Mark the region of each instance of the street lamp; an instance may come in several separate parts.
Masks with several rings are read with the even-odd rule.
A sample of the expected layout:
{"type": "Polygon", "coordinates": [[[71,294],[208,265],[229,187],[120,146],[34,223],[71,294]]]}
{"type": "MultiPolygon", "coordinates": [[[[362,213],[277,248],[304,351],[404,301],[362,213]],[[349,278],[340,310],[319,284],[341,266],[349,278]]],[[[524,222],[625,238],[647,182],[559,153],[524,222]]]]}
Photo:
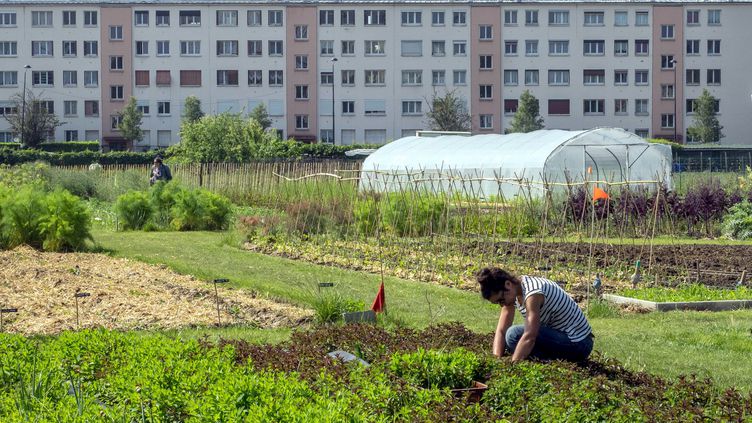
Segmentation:
{"type": "Polygon", "coordinates": [[[674,96],[674,133],[673,142],[678,142],[677,137],[678,118],[677,113],[678,90],[677,83],[677,64],[678,62],[675,58],[671,60],[674,76],[673,92],[674,96]]]}
{"type": "Polygon", "coordinates": [[[26,88],[27,70],[32,67],[28,64],[24,66],[24,77],[22,99],[22,111],[21,134],[21,146],[24,147],[25,145],[25,135],[26,123],[25,119],[26,97],[26,88]]]}
{"type": "Polygon", "coordinates": [[[332,135],[331,139],[333,144],[335,144],[335,135],[336,131],[335,124],[335,118],[336,114],[335,105],[335,74],[334,70],[335,64],[338,60],[335,56],[330,61],[332,65],[332,135]]]}

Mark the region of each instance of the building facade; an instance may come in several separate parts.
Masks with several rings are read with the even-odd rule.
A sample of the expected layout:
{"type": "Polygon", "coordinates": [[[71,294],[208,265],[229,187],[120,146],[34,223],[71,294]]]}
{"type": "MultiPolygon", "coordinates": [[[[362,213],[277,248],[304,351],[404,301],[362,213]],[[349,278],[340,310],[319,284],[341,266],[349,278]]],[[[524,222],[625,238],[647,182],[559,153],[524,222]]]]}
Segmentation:
{"type": "MultiPolygon", "coordinates": [[[[692,122],[692,101],[706,89],[718,99],[718,113],[728,144],[752,144],[748,135],[752,130],[752,79],[747,76],[752,57],[746,48],[745,29],[752,18],[752,2],[591,2],[569,1],[506,2],[493,1],[443,2],[336,2],[126,1],[5,1],[0,6],[0,113],[15,113],[11,97],[22,92],[23,83],[65,122],[54,134],[55,140],[101,140],[104,148],[144,150],[177,144],[184,98],[197,95],[205,113],[246,112],[263,103],[282,135],[306,141],[323,140],[338,144],[383,143],[428,127],[427,118],[431,97],[453,91],[467,102],[474,133],[499,133],[509,126],[521,94],[528,89],[538,100],[546,128],[581,129],[602,126],[620,127],[642,136],[687,141],[686,129],[692,122]],[[118,113],[132,96],[144,114],[145,139],[133,145],[124,141],[117,130],[118,113]]],[[[16,139],[5,120],[0,120],[0,142],[16,139]]]]}

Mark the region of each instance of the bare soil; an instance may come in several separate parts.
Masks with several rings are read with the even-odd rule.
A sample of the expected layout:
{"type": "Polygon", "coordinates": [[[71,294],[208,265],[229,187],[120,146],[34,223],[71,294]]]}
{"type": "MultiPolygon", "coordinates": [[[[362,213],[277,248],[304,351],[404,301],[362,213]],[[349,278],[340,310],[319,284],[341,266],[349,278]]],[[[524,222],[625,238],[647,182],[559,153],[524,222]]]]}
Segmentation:
{"type": "MultiPolygon", "coordinates": [[[[99,254],[77,253],[44,253],[25,246],[14,250],[0,252],[0,307],[5,308],[17,308],[19,312],[3,314],[4,331],[25,334],[53,334],[77,328],[75,292],[91,294],[78,299],[80,328],[100,327],[121,330],[142,329],[170,329],[184,327],[217,325],[217,307],[213,285],[190,276],[180,275],[163,266],[155,266],[99,254]]],[[[310,320],[313,312],[294,306],[256,297],[253,292],[221,286],[219,290],[221,324],[245,325],[262,328],[289,327],[297,326],[310,320]]]]}

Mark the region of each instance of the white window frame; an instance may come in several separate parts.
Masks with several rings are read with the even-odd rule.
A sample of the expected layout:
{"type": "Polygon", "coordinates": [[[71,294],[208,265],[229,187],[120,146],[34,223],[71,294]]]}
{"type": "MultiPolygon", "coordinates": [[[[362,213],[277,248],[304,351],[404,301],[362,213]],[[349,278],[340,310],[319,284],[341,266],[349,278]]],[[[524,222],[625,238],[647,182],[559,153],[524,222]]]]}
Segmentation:
{"type": "Polygon", "coordinates": [[[201,56],[201,40],[181,40],[180,42],[181,50],[180,55],[190,57],[201,56]]]}

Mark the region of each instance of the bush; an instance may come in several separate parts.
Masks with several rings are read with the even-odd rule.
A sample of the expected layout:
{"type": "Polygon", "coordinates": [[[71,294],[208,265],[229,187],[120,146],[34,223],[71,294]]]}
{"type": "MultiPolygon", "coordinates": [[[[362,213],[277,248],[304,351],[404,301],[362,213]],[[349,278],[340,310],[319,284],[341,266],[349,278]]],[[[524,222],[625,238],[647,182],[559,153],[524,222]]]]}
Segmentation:
{"type": "Polygon", "coordinates": [[[167,182],[159,181],[152,186],[149,190],[150,198],[151,203],[155,212],[154,219],[155,226],[163,227],[167,227],[171,219],[171,213],[170,211],[175,204],[177,195],[184,190],[177,182],[171,181],[167,182]]]}
{"type": "Polygon", "coordinates": [[[361,311],[366,307],[362,301],[356,301],[348,299],[335,290],[330,292],[331,288],[324,288],[324,290],[319,292],[312,301],[316,321],[322,324],[335,323],[341,321],[343,313],[361,311]]]}
{"type": "Polygon", "coordinates": [[[722,226],[722,232],[723,236],[733,239],[742,240],[746,240],[752,238],[752,204],[748,201],[744,201],[731,207],[726,215],[724,216],[722,226]]]}
{"type": "Polygon", "coordinates": [[[19,245],[25,244],[38,249],[42,249],[42,239],[39,224],[45,211],[45,192],[37,190],[30,186],[26,186],[17,191],[8,191],[4,196],[1,208],[2,228],[3,238],[5,242],[4,248],[13,248],[19,245]]]}
{"type": "Polygon", "coordinates": [[[171,225],[174,229],[182,231],[191,230],[217,230],[226,228],[231,214],[231,203],[226,198],[202,189],[196,190],[181,190],[174,195],[175,202],[170,212],[172,218],[171,225]]]}
{"type": "Polygon", "coordinates": [[[473,353],[461,348],[449,352],[432,350],[426,350],[419,348],[416,352],[393,355],[390,362],[390,370],[410,383],[425,388],[445,388],[454,389],[470,387],[474,379],[478,379],[482,361],[473,353]]]}
{"type": "Polygon", "coordinates": [[[444,196],[424,195],[413,191],[408,192],[390,193],[380,196],[368,197],[355,203],[354,216],[358,228],[361,233],[368,234],[374,233],[377,228],[393,233],[399,236],[422,236],[438,232],[446,218],[447,202],[444,196]]]}
{"type": "Polygon", "coordinates": [[[51,152],[69,152],[92,151],[96,152],[100,151],[100,146],[98,141],[67,141],[65,142],[59,142],[43,143],[39,145],[39,148],[44,151],[51,152]]]}
{"type": "Polygon", "coordinates": [[[115,210],[119,220],[123,222],[123,229],[128,230],[139,230],[143,228],[152,217],[154,213],[153,206],[147,193],[139,191],[132,191],[118,197],[115,206],[115,210]]]}

